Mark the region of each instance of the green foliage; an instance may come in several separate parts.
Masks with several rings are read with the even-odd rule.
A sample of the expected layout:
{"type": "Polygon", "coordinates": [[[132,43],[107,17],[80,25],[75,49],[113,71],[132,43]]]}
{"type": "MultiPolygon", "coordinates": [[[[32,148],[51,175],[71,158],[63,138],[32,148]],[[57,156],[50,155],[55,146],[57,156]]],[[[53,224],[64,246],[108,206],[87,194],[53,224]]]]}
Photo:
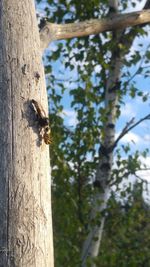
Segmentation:
{"type": "Polygon", "coordinates": [[[144,202],[142,193],[143,191],[143,183],[135,183],[132,189],[130,186],[130,192],[125,197],[124,195],[121,201],[117,201],[113,193],[109,203],[108,210],[105,227],[104,236],[102,242],[100,255],[97,259],[98,266],[106,267],[109,266],[113,267],[120,266],[126,267],[131,266],[135,267],[142,266],[148,267],[150,264],[149,252],[150,246],[150,239],[149,235],[150,227],[150,206],[144,202]]]}
{"type": "MultiPolygon", "coordinates": [[[[119,101],[117,105],[116,119],[120,118],[120,113],[126,97],[133,99],[139,97],[144,101],[148,100],[149,94],[144,89],[138,88],[135,77],[139,75],[149,79],[150,72],[148,67],[150,55],[150,47],[148,46],[145,53],[140,49],[136,48],[130,53],[129,48],[136,36],[146,36],[147,30],[140,27],[124,30],[118,43],[114,40],[114,33],[108,32],[99,35],[59,42],[55,42],[55,49],[46,55],[46,68],[50,113],[50,119],[53,141],[50,149],[52,170],[52,193],[55,257],[56,267],[80,267],[80,257],[83,241],[88,231],[88,222],[93,196],[96,190],[93,185],[96,170],[99,158],[99,148],[103,139],[106,134],[104,126],[111,111],[113,103],[109,102],[109,110],[105,110],[105,102],[106,84],[109,77],[109,71],[113,69],[112,62],[112,55],[116,54],[121,57],[124,64],[120,80],[109,89],[115,88],[119,101]],[[75,111],[76,123],[72,126],[67,124],[65,117],[64,103],[75,111]]],[[[137,151],[133,152],[132,147],[127,143],[126,145],[117,147],[115,154],[115,162],[110,183],[118,190],[120,202],[113,194],[107,212],[107,221],[100,255],[96,260],[97,266],[101,267],[110,266],[136,267],[143,266],[148,267],[149,234],[148,213],[149,209],[141,196],[142,185],[133,188],[129,185],[125,190],[120,188],[120,184],[131,175],[136,175],[136,171],[141,168],[141,153],[137,151]],[[140,195],[136,199],[134,192],[140,195]]],[[[96,0],[89,1],[85,0],[56,1],[46,0],[45,12],[50,22],[65,23],[94,18],[101,18],[107,16],[109,11],[107,0],[100,1],[96,0]]],[[[125,10],[128,6],[129,1],[121,1],[120,9],[125,10]]],[[[101,220],[98,216],[96,224],[101,220]]],[[[147,156],[147,150],[142,156],[147,156]]],[[[133,6],[135,1],[130,1],[133,6]]],[[[89,259],[89,267],[92,259],[89,259]]]]}

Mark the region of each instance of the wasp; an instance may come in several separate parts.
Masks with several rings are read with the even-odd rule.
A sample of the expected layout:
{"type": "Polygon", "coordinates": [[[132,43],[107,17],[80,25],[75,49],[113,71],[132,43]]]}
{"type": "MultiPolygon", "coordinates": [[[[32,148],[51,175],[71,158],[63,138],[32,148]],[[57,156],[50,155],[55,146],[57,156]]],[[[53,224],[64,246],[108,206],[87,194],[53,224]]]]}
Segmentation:
{"type": "Polygon", "coordinates": [[[37,116],[38,125],[39,125],[40,134],[41,134],[43,139],[45,143],[46,144],[48,145],[52,143],[51,132],[49,125],[49,120],[47,116],[46,118],[46,114],[43,108],[38,102],[33,99],[32,98],[31,102],[33,106],[37,116]]]}
{"type": "Polygon", "coordinates": [[[51,127],[47,126],[45,127],[44,128],[43,138],[45,143],[46,144],[48,145],[52,143],[51,132],[50,128],[51,127]]]}

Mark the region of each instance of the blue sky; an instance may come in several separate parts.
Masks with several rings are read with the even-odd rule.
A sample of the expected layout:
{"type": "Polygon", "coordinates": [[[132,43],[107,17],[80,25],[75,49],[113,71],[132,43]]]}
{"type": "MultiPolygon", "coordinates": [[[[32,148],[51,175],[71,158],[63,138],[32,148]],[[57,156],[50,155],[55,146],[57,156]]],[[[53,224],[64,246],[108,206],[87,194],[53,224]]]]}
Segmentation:
{"type": "MultiPolygon", "coordinates": [[[[74,82],[70,83],[68,80],[70,79],[75,81],[78,77],[77,73],[76,68],[71,72],[65,70],[64,66],[64,62],[57,62],[53,64],[55,65],[54,70],[55,76],[58,69],[64,70],[64,74],[57,73],[57,78],[66,80],[65,85],[67,91],[65,92],[63,102],[64,106],[64,110],[62,115],[65,119],[68,126],[73,126],[77,123],[76,114],[74,110],[70,108],[70,103],[71,97],[69,96],[69,92],[74,86],[74,82]]],[[[122,107],[121,115],[119,120],[117,123],[117,132],[120,132],[127,122],[134,116],[137,120],[147,115],[150,111],[150,100],[146,102],[142,103],[141,97],[137,97],[134,99],[128,98],[130,97],[125,97],[124,100],[125,104],[122,107]]],[[[150,145],[150,121],[145,121],[138,126],[134,129],[126,136],[122,140],[123,143],[128,141],[130,142],[134,141],[133,146],[144,149],[150,145]]],[[[137,88],[140,88],[144,92],[150,93],[150,79],[143,79],[142,75],[138,75],[134,78],[137,84],[137,88]]],[[[146,46],[150,39],[150,35],[142,40],[136,40],[132,47],[131,55],[137,48],[138,42],[142,42],[146,46]]],[[[57,46],[57,42],[50,45],[50,49],[51,51],[55,50],[57,46]]],[[[135,72],[137,68],[133,67],[132,68],[131,72],[135,72]]],[[[73,62],[74,66],[76,66],[76,62],[73,62]]],[[[145,51],[145,47],[143,47],[143,51],[145,51]]],[[[59,88],[58,91],[59,93],[59,88]]]]}
{"type": "MultiPolygon", "coordinates": [[[[53,70],[55,75],[57,75],[57,78],[66,80],[65,87],[69,89],[65,93],[62,102],[64,106],[64,109],[61,115],[65,120],[66,124],[69,126],[75,126],[77,122],[76,115],[75,111],[70,108],[70,102],[71,98],[68,91],[74,87],[74,83],[69,83],[68,79],[77,80],[78,76],[76,69],[76,61],[73,62],[75,69],[71,72],[67,71],[64,67],[64,62],[61,61],[54,62],[54,66],[53,70]],[[63,74],[61,74],[57,71],[60,70],[60,68],[63,74]]],[[[143,103],[140,97],[136,97],[134,100],[126,96],[124,100],[125,104],[122,107],[120,119],[118,120],[116,130],[117,130],[116,137],[120,133],[122,129],[128,121],[130,121],[132,117],[135,117],[135,121],[136,121],[150,113],[150,99],[146,102],[143,103]]],[[[120,142],[120,144],[125,144],[130,143],[133,151],[138,150],[136,149],[142,150],[146,148],[150,148],[150,120],[143,122],[126,135],[120,142]]],[[[150,43],[150,33],[147,37],[139,38],[135,40],[128,56],[129,57],[133,55],[138,48],[139,51],[144,53],[145,49],[150,43]],[[139,47],[139,43],[143,43],[143,47],[139,47]]],[[[141,75],[137,75],[135,78],[136,83],[138,88],[145,92],[150,93],[150,76],[147,80],[141,75]]],[[[133,9],[130,3],[127,11],[130,12],[134,10],[141,10],[146,0],[142,1],[134,1],[138,3],[135,9],[133,9]]],[[[50,45],[46,53],[52,52],[56,50],[58,42],[54,42],[50,44],[50,45]]],[[[150,181],[150,171],[140,172],[140,175],[150,181]]],[[[150,154],[146,159],[142,159],[150,168],[150,154]]],[[[133,75],[137,68],[133,67],[130,69],[133,75]]],[[[41,12],[43,7],[43,3],[40,7],[39,12],[41,12]]],[[[94,70],[97,71],[98,66],[94,70]]],[[[130,1],[127,2],[131,3],[130,1]]],[[[44,13],[41,14],[44,15],[44,13]]]]}

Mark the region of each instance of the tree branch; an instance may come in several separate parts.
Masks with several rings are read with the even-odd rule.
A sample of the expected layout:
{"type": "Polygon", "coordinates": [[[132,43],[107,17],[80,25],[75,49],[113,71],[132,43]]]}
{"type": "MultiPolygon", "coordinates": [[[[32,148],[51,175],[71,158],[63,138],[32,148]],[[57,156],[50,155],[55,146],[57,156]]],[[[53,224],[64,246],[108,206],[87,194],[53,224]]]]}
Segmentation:
{"type": "Polygon", "coordinates": [[[138,121],[136,123],[132,123],[134,122],[134,118],[131,119],[126,125],[123,129],[121,133],[116,140],[113,146],[113,149],[117,146],[118,142],[130,131],[138,125],[145,120],[146,120],[150,119],[150,114],[148,114],[148,115],[142,118],[138,121]]]}
{"type": "Polygon", "coordinates": [[[103,19],[92,19],[87,21],[74,23],[64,24],[59,25],[59,24],[52,23],[46,22],[46,25],[41,29],[40,34],[41,44],[41,48],[43,49],[47,48],[49,43],[55,40],[67,39],[77,37],[81,37],[99,33],[107,31],[111,31],[120,29],[124,29],[131,26],[140,25],[147,23],[150,23],[150,9],[141,11],[135,12],[133,12],[126,14],[111,15],[110,17],[103,19]]]}

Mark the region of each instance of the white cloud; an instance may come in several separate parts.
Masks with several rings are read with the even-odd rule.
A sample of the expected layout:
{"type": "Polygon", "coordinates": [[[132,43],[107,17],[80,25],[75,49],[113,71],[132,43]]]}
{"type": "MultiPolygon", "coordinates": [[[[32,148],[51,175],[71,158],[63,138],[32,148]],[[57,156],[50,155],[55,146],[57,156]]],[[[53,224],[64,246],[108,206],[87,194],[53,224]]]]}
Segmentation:
{"type": "Polygon", "coordinates": [[[78,122],[77,117],[77,113],[74,111],[68,109],[64,109],[62,113],[61,112],[61,116],[65,119],[67,124],[70,126],[76,126],[76,125],[78,122]]]}
{"type": "MultiPolygon", "coordinates": [[[[143,140],[140,136],[132,132],[130,132],[126,134],[121,140],[122,143],[129,143],[133,142],[137,144],[141,143],[143,140]]],[[[119,136],[120,132],[119,131],[116,135],[116,138],[119,136]]]]}
{"type": "Polygon", "coordinates": [[[145,136],[144,134],[144,140],[145,142],[149,142],[150,145],[150,134],[146,134],[145,136]]]}
{"type": "MultiPolygon", "coordinates": [[[[134,133],[134,132],[130,132],[126,134],[120,141],[123,143],[135,143],[139,145],[143,144],[143,146],[147,146],[147,148],[150,144],[150,136],[149,134],[143,135],[145,136],[141,136],[137,134],[134,133]]],[[[119,131],[116,135],[116,139],[119,136],[120,132],[119,131]]]]}
{"type": "Polygon", "coordinates": [[[126,103],[123,107],[121,111],[121,114],[122,116],[131,118],[136,116],[135,107],[135,106],[130,103],[126,103]]]}
{"type": "Polygon", "coordinates": [[[100,73],[100,72],[102,68],[100,65],[96,65],[94,68],[94,72],[96,73],[100,73]]]}
{"type": "MultiPolygon", "coordinates": [[[[136,174],[139,178],[135,177],[137,176],[131,175],[127,178],[129,179],[123,179],[123,180],[119,186],[119,187],[121,191],[125,191],[127,189],[125,188],[129,186],[130,183],[133,187],[133,185],[136,181],[140,181],[140,179],[147,182],[148,184],[149,185],[144,184],[144,188],[143,195],[145,201],[150,202],[150,156],[146,158],[140,158],[142,163],[146,165],[147,169],[148,170],[144,170],[144,165],[141,165],[141,170],[143,167],[143,170],[137,171],[136,174]]],[[[116,187],[114,186],[111,188],[115,191],[116,191],[116,187]]],[[[119,192],[118,193],[118,197],[121,199],[119,192]]]]}
{"type": "Polygon", "coordinates": [[[126,13],[129,12],[138,11],[142,10],[146,2],[146,0],[142,1],[142,0],[141,1],[137,0],[134,0],[135,5],[136,3],[135,7],[133,7],[131,2],[129,0],[128,3],[128,8],[126,9],[126,13]]]}
{"type": "Polygon", "coordinates": [[[147,182],[148,183],[148,187],[147,185],[144,191],[144,194],[143,195],[145,200],[149,202],[150,200],[150,156],[146,158],[141,158],[141,162],[143,163],[143,166],[141,166],[141,170],[142,168],[144,169],[136,172],[136,173],[142,180],[147,182]],[[144,170],[145,168],[146,165],[146,170],[144,170]]]}
{"type": "Polygon", "coordinates": [[[51,42],[49,46],[50,51],[52,52],[56,52],[58,49],[58,47],[57,43],[51,42]]]}
{"type": "MultiPolygon", "coordinates": [[[[143,179],[144,180],[146,180],[150,182],[150,170],[140,170],[142,171],[137,171],[137,175],[143,179]]],[[[149,160],[150,160],[150,159],[149,158],[149,160]]],[[[149,166],[149,168],[150,168],[150,167],[149,166]]]]}
{"type": "MultiPolygon", "coordinates": [[[[147,158],[141,157],[140,156],[141,163],[142,161],[143,169],[145,164],[146,166],[146,167],[150,169],[150,156],[145,157],[147,158]]],[[[149,172],[150,174],[150,170],[148,170],[149,172]]],[[[150,176],[149,177],[150,179],[150,176]]]]}
{"type": "Polygon", "coordinates": [[[125,135],[122,139],[123,142],[129,142],[140,143],[142,141],[140,136],[132,132],[129,132],[129,133],[125,135]]]}

